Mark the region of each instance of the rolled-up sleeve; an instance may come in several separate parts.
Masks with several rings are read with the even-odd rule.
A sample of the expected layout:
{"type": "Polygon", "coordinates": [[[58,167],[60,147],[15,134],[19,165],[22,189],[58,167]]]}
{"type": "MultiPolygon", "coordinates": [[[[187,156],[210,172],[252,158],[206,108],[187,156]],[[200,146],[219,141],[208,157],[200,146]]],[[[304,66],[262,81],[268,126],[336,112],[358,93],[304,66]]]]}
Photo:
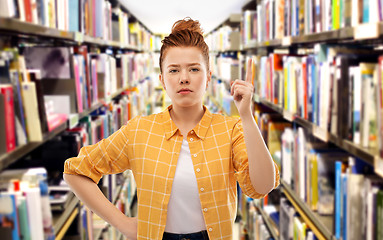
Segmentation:
{"type": "Polygon", "coordinates": [[[98,183],[102,176],[108,174],[113,174],[122,172],[130,168],[128,153],[129,138],[128,135],[129,122],[123,126],[109,137],[100,141],[93,145],[82,147],[77,157],[67,159],[64,164],[64,174],[80,175],[88,177],[96,183],[98,183]]]}
{"type": "MultiPolygon", "coordinates": [[[[263,198],[268,194],[261,194],[256,191],[253,186],[250,179],[249,169],[249,165],[246,147],[244,137],[242,123],[240,119],[234,126],[232,136],[232,156],[235,173],[235,176],[243,192],[248,196],[255,199],[258,198],[263,198]]],[[[274,188],[276,188],[279,184],[280,179],[279,170],[277,165],[274,161],[275,173],[274,188]]]]}

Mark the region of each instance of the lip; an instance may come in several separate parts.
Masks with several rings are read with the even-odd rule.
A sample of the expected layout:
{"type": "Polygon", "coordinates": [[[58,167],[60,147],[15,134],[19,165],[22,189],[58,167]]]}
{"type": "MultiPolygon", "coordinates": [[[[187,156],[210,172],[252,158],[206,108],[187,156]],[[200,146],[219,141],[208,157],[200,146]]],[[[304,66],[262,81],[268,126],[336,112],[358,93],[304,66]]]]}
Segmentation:
{"type": "Polygon", "coordinates": [[[180,89],[177,93],[183,94],[187,94],[193,91],[191,91],[191,90],[187,88],[182,88],[184,89],[180,89]]]}

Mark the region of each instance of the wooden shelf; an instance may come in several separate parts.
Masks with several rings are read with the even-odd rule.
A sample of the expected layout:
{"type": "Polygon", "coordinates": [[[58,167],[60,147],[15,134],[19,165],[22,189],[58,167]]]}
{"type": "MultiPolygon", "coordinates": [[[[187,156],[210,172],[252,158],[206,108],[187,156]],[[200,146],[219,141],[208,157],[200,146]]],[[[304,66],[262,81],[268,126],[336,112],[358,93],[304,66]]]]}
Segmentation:
{"type": "MultiPolygon", "coordinates": [[[[325,131],[325,135],[329,138],[327,139],[322,139],[334,144],[341,149],[348,152],[356,157],[357,157],[372,165],[374,165],[375,158],[378,156],[378,149],[367,149],[355,144],[349,140],[343,139],[330,133],[326,132],[325,131]]],[[[259,99],[259,103],[265,106],[282,115],[286,120],[297,123],[315,136],[318,129],[318,126],[309,121],[294,115],[292,117],[287,115],[285,110],[278,106],[264,99],[259,99]]]]}
{"type": "Polygon", "coordinates": [[[14,18],[10,18],[0,17],[0,32],[14,33],[16,36],[27,37],[33,37],[31,36],[40,37],[46,37],[64,41],[71,42],[74,44],[91,44],[100,46],[111,47],[136,51],[144,51],[137,47],[123,44],[119,42],[106,40],[89,36],[79,32],[72,32],[60,30],[53,28],[47,27],[40,25],[22,21],[18,19],[14,18]]]}
{"type": "Polygon", "coordinates": [[[292,204],[297,211],[304,220],[308,226],[313,232],[317,237],[318,239],[323,240],[330,240],[334,237],[332,233],[333,220],[333,216],[320,216],[312,211],[311,210],[304,201],[301,200],[290,187],[287,183],[281,180],[281,184],[283,191],[288,199],[292,204]]]}
{"type": "Polygon", "coordinates": [[[24,145],[18,147],[14,150],[8,153],[6,153],[0,156],[0,171],[1,171],[6,168],[10,165],[26,155],[36,149],[43,144],[59,134],[64,131],[67,127],[67,123],[65,122],[64,122],[55,129],[45,135],[44,136],[44,140],[40,142],[31,142],[24,145]]]}
{"type": "Polygon", "coordinates": [[[367,37],[359,38],[357,33],[359,28],[360,29],[365,26],[361,25],[356,27],[348,27],[336,30],[329,31],[298,36],[288,36],[281,39],[274,39],[260,43],[254,40],[252,43],[248,44],[243,47],[244,50],[251,50],[259,48],[272,47],[276,48],[281,47],[286,47],[303,44],[307,44],[321,42],[328,42],[335,41],[339,42],[349,40],[357,41],[377,39],[383,35],[383,22],[378,22],[380,23],[366,25],[369,26],[373,29],[376,28],[375,34],[371,36],[365,35],[367,37]]]}
{"type": "MultiPolygon", "coordinates": [[[[60,134],[66,130],[69,126],[68,121],[58,126],[57,128],[43,135],[43,141],[39,142],[31,142],[24,145],[18,147],[14,150],[8,153],[0,155],[0,171],[6,168],[10,165],[39,147],[48,141],[52,139],[60,134]]],[[[81,113],[78,114],[79,119],[89,115],[90,113],[103,106],[103,100],[93,105],[91,108],[85,110],[81,113]]],[[[116,93],[112,94],[111,99],[119,95],[127,89],[119,89],[116,93]]]]}
{"type": "Polygon", "coordinates": [[[3,31],[7,31],[12,32],[23,35],[26,35],[41,36],[53,38],[65,40],[69,40],[70,41],[74,39],[74,33],[72,32],[68,32],[35,24],[18,20],[19,19],[12,18],[8,18],[0,17],[0,30],[3,31]]]}

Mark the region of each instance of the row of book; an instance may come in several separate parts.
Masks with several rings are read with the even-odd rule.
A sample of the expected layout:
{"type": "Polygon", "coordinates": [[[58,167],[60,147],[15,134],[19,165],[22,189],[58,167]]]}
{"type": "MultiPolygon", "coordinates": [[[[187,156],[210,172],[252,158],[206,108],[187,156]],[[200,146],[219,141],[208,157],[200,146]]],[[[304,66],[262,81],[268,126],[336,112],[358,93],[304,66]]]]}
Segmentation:
{"type": "Polygon", "coordinates": [[[258,2],[256,9],[243,11],[242,37],[244,45],[255,42],[263,42],[275,39],[281,39],[287,36],[296,36],[335,30],[347,27],[354,27],[366,23],[376,23],[383,20],[383,6],[381,0],[330,0],[322,1],[300,0],[263,0],[258,2]]]}
{"type": "Polygon", "coordinates": [[[242,69],[243,59],[243,55],[237,52],[229,52],[225,53],[220,53],[219,55],[211,54],[210,55],[210,64],[211,70],[214,76],[223,81],[230,84],[230,81],[233,81],[237,79],[241,79],[241,74],[240,69],[242,69]]]}
{"type": "Polygon", "coordinates": [[[107,0],[20,0],[15,1],[11,0],[1,0],[0,3],[2,7],[0,10],[0,17],[15,18],[27,22],[51,28],[67,31],[81,33],[85,35],[105,40],[114,41],[118,42],[123,46],[130,46],[142,49],[153,50],[153,40],[159,37],[152,34],[141,24],[135,20],[129,21],[130,16],[118,7],[112,8],[111,2],[107,0]]]}
{"type": "Polygon", "coordinates": [[[210,51],[236,51],[240,50],[241,41],[239,28],[235,28],[228,26],[223,26],[218,29],[207,35],[205,39],[210,51]]]}
{"type": "MultiPolygon", "coordinates": [[[[256,109],[255,117],[267,145],[275,161],[281,168],[281,178],[309,208],[321,216],[327,216],[332,219],[333,225],[327,226],[329,231],[338,239],[382,239],[380,228],[383,222],[381,214],[383,190],[383,180],[374,174],[373,166],[317,139],[300,127],[293,130],[290,123],[285,122],[280,115],[264,109],[256,109]]],[[[284,223],[279,226],[281,236],[290,236],[281,239],[291,239],[295,233],[296,223],[299,229],[306,229],[307,225],[303,222],[301,218],[295,219],[296,211],[289,203],[287,209],[283,210],[282,199],[279,208],[279,221],[284,223]],[[281,220],[289,216],[290,220],[281,220]],[[287,229],[288,221],[292,225],[287,229]]],[[[275,200],[270,201],[271,196],[267,196],[260,205],[266,213],[270,202],[275,205],[275,200]]],[[[306,238],[309,232],[304,230],[306,238]]]]}
{"type": "Polygon", "coordinates": [[[318,238],[299,214],[293,206],[284,195],[281,194],[279,189],[272,191],[265,199],[252,199],[246,196],[242,192],[239,202],[241,217],[241,222],[245,230],[246,239],[272,239],[277,236],[282,240],[298,240],[302,239],[309,240],[314,240],[318,238]]]}
{"type": "MultiPolygon", "coordinates": [[[[43,168],[28,168],[17,170],[5,170],[0,175],[0,201],[2,202],[0,212],[1,217],[0,228],[6,239],[33,239],[40,240],[54,239],[52,220],[52,211],[61,213],[66,209],[73,196],[65,185],[47,187],[47,171],[43,168]]],[[[41,149],[40,159],[35,161],[50,163],[45,166],[52,171],[59,171],[61,184],[64,161],[68,158],[77,156],[81,147],[96,143],[116,131],[130,119],[140,113],[134,104],[140,96],[136,92],[132,94],[127,92],[107,105],[103,106],[80,120],[76,126],[63,132],[63,133],[44,144],[41,149]]],[[[136,189],[133,175],[129,170],[121,174],[104,176],[99,185],[107,198],[112,202],[125,214],[131,215],[130,208],[136,189]]],[[[93,239],[94,228],[104,226],[90,210],[83,205],[79,215],[81,222],[81,234],[86,239],[93,239]]]]}
{"type": "Polygon", "coordinates": [[[286,198],[282,197],[280,200],[279,209],[279,221],[284,223],[280,225],[279,231],[281,240],[286,240],[291,239],[298,240],[302,239],[313,240],[318,239],[316,235],[313,232],[308,226],[301,216],[297,213],[295,208],[292,205],[286,198]]]}
{"type": "Polygon", "coordinates": [[[45,135],[67,120],[70,115],[81,113],[85,110],[90,108],[102,100],[108,102],[114,93],[121,89],[131,88],[139,85],[140,81],[149,82],[147,77],[151,74],[153,66],[153,57],[149,54],[137,54],[132,52],[117,54],[88,52],[86,45],[72,48],[66,47],[29,47],[22,49],[22,56],[17,49],[2,49],[0,72],[0,85],[1,93],[0,104],[2,115],[0,123],[6,131],[1,136],[1,153],[9,152],[28,142],[42,141],[45,135]]]}
{"type": "Polygon", "coordinates": [[[383,149],[382,121],[383,107],[382,77],[381,73],[382,63],[381,53],[368,49],[321,44],[315,47],[315,54],[303,55],[294,55],[273,53],[267,56],[258,56],[254,57],[256,71],[255,78],[255,93],[261,98],[265,99],[289,112],[314,123],[322,129],[342,138],[352,141],[356,144],[366,148],[383,149]]]}
{"type": "Polygon", "coordinates": [[[39,240],[43,239],[45,240],[54,239],[52,214],[49,201],[47,178],[47,171],[43,168],[32,168],[21,170],[9,170],[3,171],[0,175],[0,182],[1,186],[0,195],[0,227],[2,235],[2,239],[13,240],[26,239],[39,240]]]}
{"type": "Polygon", "coordinates": [[[337,239],[381,239],[382,236],[378,226],[382,226],[383,220],[381,215],[375,214],[380,212],[382,207],[383,180],[374,174],[374,170],[372,166],[363,161],[337,149],[322,145],[321,143],[311,141],[301,127],[294,131],[290,128],[286,128],[281,137],[282,144],[281,163],[281,177],[312,210],[322,216],[326,215],[332,217],[334,223],[333,232],[337,239]]]}
{"type": "Polygon", "coordinates": [[[2,0],[1,4],[5,7],[2,8],[1,15],[3,17],[17,18],[23,21],[48,27],[66,31],[81,32],[90,36],[103,38],[106,40],[111,40],[111,20],[112,9],[110,1],[100,0],[64,0],[60,1],[52,0],[24,0],[16,1],[2,0]]]}

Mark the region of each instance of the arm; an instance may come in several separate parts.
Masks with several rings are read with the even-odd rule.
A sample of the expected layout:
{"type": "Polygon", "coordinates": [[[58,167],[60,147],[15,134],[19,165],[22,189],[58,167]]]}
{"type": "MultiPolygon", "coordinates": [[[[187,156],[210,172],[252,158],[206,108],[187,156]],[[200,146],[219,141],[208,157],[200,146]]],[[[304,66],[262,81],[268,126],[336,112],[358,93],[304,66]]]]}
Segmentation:
{"type": "Polygon", "coordinates": [[[87,177],[78,175],[64,174],[64,179],[78,198],[91,210],[95,213],[113,226],[117,229],[122,233],[129,239],[137,239],[137,222],[136,218],[130,218],[126,216],[109,201],[104,195],[98,187],[97,184],[87,177]]]}
{"type": "Polygon", "coordinates": [[[243,127],[245,143],[248,157],[249,167],[249,171],[251,183],[256,191],[261,194],[267,194],[275,187],[276,171],[273,160],[259,130],[252,113],[251,108],[251,104],[253,92],[253,88],[251,76],[252,62],[250,59],[247,66],[246,81],[237,80],[232,83],[231,90],[231,94],[233,95],[235,103],[241,118],[243,127]]]}
{"type": "Polygon", "coordinates": [[[262,194],[267,194],[274,188],[275,184],[275,176],[276,174],[274,164],[272,158],[268,149],[257,126],[253,116],[250,114],[249,116],[241,117],[243,126],[245,142],[248,156],[249,166],[250,179],[253,186],[256,191],[262,194]]]}

